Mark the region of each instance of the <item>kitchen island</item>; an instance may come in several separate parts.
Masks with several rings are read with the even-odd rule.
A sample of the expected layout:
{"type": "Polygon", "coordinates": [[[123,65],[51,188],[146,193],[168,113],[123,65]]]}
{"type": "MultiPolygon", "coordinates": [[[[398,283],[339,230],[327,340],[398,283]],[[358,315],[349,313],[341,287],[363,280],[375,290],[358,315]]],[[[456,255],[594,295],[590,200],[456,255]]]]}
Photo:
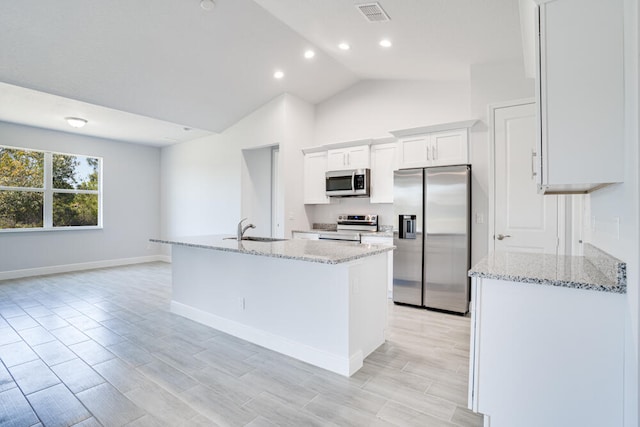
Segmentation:
{"type": "Polygon", "coordinates": [[[492,253],[472,268],[469,274],[472,278],[469,395],[469,408],[485,415],[485,424],[493,427],[582,426],[622,426],[624,379],[624,321],[626,282],[626,264],[586,243],[583,256],[560,256],[544,254],[510,252],[492,253]]]}
{"type": "Polygon", "coordinates": [[[151,239],[155,243],[172,244],[172,294],[171,311],[229,334],[342,375],[350,376],[362,366],[364,358],[384,343],[387,318],[387,261],[394,247],[344,242],[293,240],[267,242],[229,239],[230,236],[213,235],[164,239],[151,239]]]}

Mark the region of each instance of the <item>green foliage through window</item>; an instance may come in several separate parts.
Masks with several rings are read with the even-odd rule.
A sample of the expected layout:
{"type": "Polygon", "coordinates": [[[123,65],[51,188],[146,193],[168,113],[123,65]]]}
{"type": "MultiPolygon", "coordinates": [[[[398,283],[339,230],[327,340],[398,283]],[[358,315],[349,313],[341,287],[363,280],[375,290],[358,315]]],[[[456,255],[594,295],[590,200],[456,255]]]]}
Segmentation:
{"type": "Polygon", "coordinates": [[[99,226],[100,194],[100,158],[76,155],[52,153],[0,146],[0,229],[99,226]]]}

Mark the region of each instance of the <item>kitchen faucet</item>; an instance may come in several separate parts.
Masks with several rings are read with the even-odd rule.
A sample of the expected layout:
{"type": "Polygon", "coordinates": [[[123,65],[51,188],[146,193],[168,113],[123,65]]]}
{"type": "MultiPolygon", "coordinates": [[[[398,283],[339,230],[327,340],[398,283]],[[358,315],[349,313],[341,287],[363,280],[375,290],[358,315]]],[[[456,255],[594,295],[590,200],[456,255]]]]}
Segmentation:
{"type": "Polygon", "coordinates": [[[256,226],[252,224],[249,224],[243,227],[242,225],[243,221],[247,220],[247,218],[242,218],[238,224],[237,231],[237,240],[240,241],[242,240],[243,236],[247,229],[252,228],[256,228],[256,226]]]}

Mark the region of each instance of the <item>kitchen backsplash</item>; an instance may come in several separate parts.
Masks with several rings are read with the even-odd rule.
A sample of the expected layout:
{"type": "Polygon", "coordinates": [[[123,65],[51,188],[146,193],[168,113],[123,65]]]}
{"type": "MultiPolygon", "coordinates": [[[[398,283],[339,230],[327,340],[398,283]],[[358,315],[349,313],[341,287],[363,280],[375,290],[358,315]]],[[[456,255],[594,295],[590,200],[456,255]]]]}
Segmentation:
{"type": "Polygon", "coordinates": [[[337,227],[336,223],[313,223],[312,228],[314,230],[315,230],[336,231],[337,227]]]}
{"type": "Polygon", "coordinates": [[[329,204],[323,205],[307,205],[306,208],[311,228],[318,224],[322,225],[329,224],[335,227],[338,215],[343,214],[378,214],[379,231],[383,227],[387,226],[392,228],[394,223],[393,204],[371,204],[368,198],[337,198],[329,204]]]}

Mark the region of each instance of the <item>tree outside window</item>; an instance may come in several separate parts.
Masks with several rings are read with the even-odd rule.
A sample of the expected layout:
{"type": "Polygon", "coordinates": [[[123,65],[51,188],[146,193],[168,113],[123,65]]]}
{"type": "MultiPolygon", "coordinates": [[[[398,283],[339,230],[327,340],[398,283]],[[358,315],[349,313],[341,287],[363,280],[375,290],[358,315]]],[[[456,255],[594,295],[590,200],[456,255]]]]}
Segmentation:
{"type": "Polygon", "coordinates": [[[66,227],[93,227],[100,226],[101,159],[96,157],[55,153],[0,146],[0,229],[42,229],[66,227]]]}

